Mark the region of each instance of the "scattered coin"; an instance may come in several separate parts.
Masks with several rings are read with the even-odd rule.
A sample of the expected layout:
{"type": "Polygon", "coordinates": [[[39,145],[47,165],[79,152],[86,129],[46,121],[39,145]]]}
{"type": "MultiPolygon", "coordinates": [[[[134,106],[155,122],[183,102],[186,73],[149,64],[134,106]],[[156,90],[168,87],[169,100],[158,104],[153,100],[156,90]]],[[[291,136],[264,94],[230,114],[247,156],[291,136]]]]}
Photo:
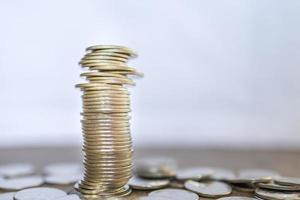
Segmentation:
{"type": "Polygon", "coordinates": [[[0,189],[5,190],[19,190],[31,187],[34,187],[42,185],[44,182],[43,178],[39,176],[30,176],[28,177],[22,177],[7,179],[3,179],[5,180],[0,181],[0,189]]]}
{"type": "Polygon", "coordinates": [[[237,196],[233,196],[229,197],[224,197],[217,199],[220,200],[257,200],[254,198],[249,197],[237,196]]]}
{"type": "Polygon", "coordinates": [[[232,191],[232,189],[228,184],[221,182],[216,181],[200,182],[195,181],[191,180],[189,180],[184,183],[185,188],[191,191],[196,193],[200,196],[205,197],[215,197],[213,198],[230,195],[232,191]]]}
{"type": "Polygon", "coordinates": [[[15,193],[14,192],[10,192],[8,193],[4,193],[0,194],[0,200],[14,200],[14,197],[15,193]]]}
{"type": "Polygon", "coordinates": [[[82,166],[80,164],[74,163],[57,163],[49,165],[44,168],[44,172],[45,174],[56,175],[63,174],[61,175],[72,174],[80,174],[82,171],[82,166]]]}
{"type": "Polygon", "coordinates": [[[267,189],[277,190],[284,191],[300,191],[300,186],[288,185],[283,185],[277,184],[273,182],[268,182],[270,183],[259,183],[258,182],[257,187],[267,189]]]}
{"type": "Polygon", "coordinates": [[[81,200],[80,197],[74,194],[70,194],[72,195],[68,195],[54,200],[81,200]]]}
{"type": "Polygon", "coordinates": [[[251,183],[231,183],[231,186],[236,190],[241,192],[252,193],[254,192],[255,188],[253,184],[251,183]]]}
{"type": "Polygon", "coordinates": [[[274,181],[276,183],[281,185],[290,186],[296,186],[300,187],[300,178],[292,177],[277,177],[279,178],[275,178],[274,181]]]}
{"type": "Polygon", "coordinates": [[[4,165],[0,166],[0,175],[6,177],[13,177],[27,175],[33,174],[35,171],[34,167],[32,165],[28,164],[7,164],[9,165],[4,165]]]}
{"type": "Polygon", "coordinates": [[[181,180],[197,180],[206,179],[210,177],[214,172],[211,168],[207,167],[193,167],[195,168],[190,168],[182,170],[178,170],[176,175],[176,179],[181,180]]]}
{"type": "Polygon", "coordinates": [[[264,199],[277,200],[300,200],[300,193],[296,192],[291,192],[277,191],[264,189],[258,188],[255,191],[255,195],[260,198],[264,199]]]}
{"type": "Polygon", "coordinates": [[[67,195],[66,192],[63,191],[58,189],[53,188],[41,187],[37,187],[39,188],[35,188],[25,189],[20,191],[15,194],[14,199],[17,200],[55,200],[55,199],[63,197],[67,195]]]}
{"type": "Polygon", "coordinates": [[[237,178],[236,174],[232,171],[227,169],[215,168],[213,169],[214,173],[210,176],[210,179],[215,180],[223,181],[235,179],[237,178]]]}
{"type": "Polygon", "coordinates": [[[154,180],[144,179],[136,177],[134,177],[130,179],[129,184],[133,189],[144,190],[149,190],[158,189],[162,188],[166,186],[170,183],[170,180],[154,180]]]}
{"type": "Polygon", "coordinates": [[[169,184],[169,187],[174,188],[176,188],[180,189],[184,188],[184,182],[182,181],[180,181],[172,179],[169,184]]]}
{"type": "Polygon", "coordinates": [[[149,193],[149,196],[152,197],[161,197],[168,198],[174,200],[198,200],[199,198],[200,197],[196,194],[192,192],[181,189],[161,189],[149,193]]]}
{"type": "Polygon", "coordinates": [[[170,200],[170,198],[166,197],[157,197],[153,196],[155,197],[151,196],[146,196],[148,197],[141,197],[137,199],[140,200],[170,200]]]}
{"type": "Polygon", "coordinates": [[[72,184],[80,180],[82,176],[81,174],[68,174],[62,175],[64,174],[59,175],[57,174],[55,175],[49,175],[45,177],[45,183],[49,184],[60,185],[65,185],[72,184]]]}
{"type": "Polygon", "coordinates": [[[264,182],[268,182],[275,178],[280,176],[279,173],[276,172],[271,170],[259,169],[242,169],[244,170],[240,170],[236,179],[230,179],[227,181],[234,183],[255,183],[264,182]]]}
{"type": "Polygon", "coordinates": [[[176,175],[177,163],[173,159],[161,157],[158,157],[154,158],[147,158],[136,161],[136,168],[135,170],[138,176],[145,178],[159,178],[157,179],[166,178],[170,178],[175,176],[176,175]]]}

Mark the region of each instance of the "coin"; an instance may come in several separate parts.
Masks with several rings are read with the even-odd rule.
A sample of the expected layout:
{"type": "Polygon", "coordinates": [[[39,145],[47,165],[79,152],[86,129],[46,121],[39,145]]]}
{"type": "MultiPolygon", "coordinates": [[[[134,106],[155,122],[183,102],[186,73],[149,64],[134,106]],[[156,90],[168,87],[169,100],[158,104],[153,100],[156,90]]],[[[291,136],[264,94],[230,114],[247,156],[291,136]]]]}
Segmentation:
{"type": "Polygon", "coordinates": [[[34,167],[32,165],[28,164],[7,164],[9,165],[4,165],[0,166],[0,175],[6,177],[13,177],[27,175],[33,174],[35,171],[34,167]]]}
{"type": "Polygon", "coordinates": [[[274,200],[272,199],[279,200],[300,200],[300,193],[296,192],[287,192],[270,190],[258,188],[255,191],[255,195],[260,198],[267,199],[269,199],[274,200]]]}
{"type": "Polygon", "coordinates": [[[236,178],[236,174],[232,171],[227,169],[215,168],[213,168],[214,173],[210,176],[210,179],[214,180],[218,180],[222,181],[231,180],[236,178]]]}
{"type": "Polygon", "coordinates": [[[216,181],[202,182],[198,182],[191,180],[189,180],[184,183],[185,188],[191,191],[196,193],[200,196],[205,197],[212,197],[214,198],[224,196],[231,194],[232,190],[230,186],[228,184],[221,182],[216,181]]]}
{"type": "Polygon", "coordinates": [[[1,193],[0,196],[0,200],[14,200],[14,198],[15,192],[10,192],[8,193],[1,193]]]}
{"type": "Polygon", "coordinates": [[[93,52],[85,54],[85,58],[87,56],[91,57],[98,56],[108,56],[117,57],[129,59],[130,57],[130,56],[125,54],[119,53],[103,52],[93,52]]]}
{"type": "Polygon", "coordinates": [[[96,52],[98,51],[99,52],[109,52],[110,49],[113,52],[117,52],[115,53],[119,52],[131,55],[137,55],[134,51],[126,47],[115,45],[93,45],[95,46],[91,46],[86,49],[87,51],[92,50],[96,52]]]}
{"type": "Polygon", "coordinates": [[[169,186],[170,188],[174,188],[183,189],[184,187],[184,182],[180,181],[179,181],[172,179],[170,182],[169,186]]]}
{"type": "Polygon", "coordinates": [[[214,172],[211,168],[207,167],[193,167],[195,168],[191,168],[180,170],[178,170],[176,175],[176,179],[181,180],[197,180],[209,178],[213,173],[214,172]]]}
{"type": "Polygon", "coordinates": [[[55,200],[81,200],[80,197],[74,194],[70,194],[72,195],[68,195],[57,199],[55,200]]]}
{"type": "Polygon", "coordinates": [[[28,177],[20,177],[9,179],[5,179],[1,181],[0,182],[0,189],[5,190],[19,190],[31,187],[34,187],[42,185],[44,182],[43,178],[39,176],[30,176],[28,177]]]}
{"type": "Polygon", "coordinates": [[[196,194],[192,192],[181,189],[161,189],[149,193],[149,196],[152,197],[163,197],[168,198],[174,200],[198,200],[199,198],[200,197],[196,194]]]}
{"type": "Polygon", "coordinates": [[[279,173],[276,172],[271,170],[261,169],[242,169],[244,170],[240,170],[236,179],[228,180],[229,181],[233,183],[255,183],[264,182],[268,182],[275,178],[280,176],[279,173]]]}
{"type": "Polygon", "coordinates": [[[229,197],[222,197],[217,200],[257,200],[254,198],[249,197],[237,196],[233,196],[229,197]]]}
{"type": "Polygon", "coordinates": [[[171,200],[167,197],[154,197],[148,196],[146,197],[141,197],[137,199],[139,200],[171,200]]]}
{"type": "Polygon", "coordinates": [[[33,188],[22,190],[16,193],[14,197],[15,200],[53,200],[62,197],[66,196],[66,193],[63,191],[58,189],[52,188],[43,187],[39,187],[37,188],[33,188]]]}
{"type": "Polygon", "coordinates": [[[45,177],[45,183],[49,184],[58,185],[67,185],[75,183],[79,180],[81,179],[82,175],[80,174],[58,174],[54,175],[49,175],[45,177]]]}
{"type": "Polygon", "coordinates": [[[300,191],[300,186],[294,185],[280,185],[273,182],[268,182],[270,183],[259,183],[258,182],[257,187],[265,189],[279,190],[284,191],[300,191]]]}
{"type": "Polygon", "coordinates": [[[144,190],[148,190],[159,189],[167,186],[170,182],[169,180],[156,180],[142,179],[137,177],[133,177],[129,180],[129,184],[133,189],[144,190]]]}
{"type": "Polygon", "coordinates": [[[279,178],[275,178],[274,181],[276,183],[281,185],[290,186],[299,186],[300,188],[300,178],[292,177],[277,177],[279,178]]]}
{"type": "Polygon", "coordinates": [[[176,174],[177,165],[175,161],[175,160],[167,158],[161,157],[158,157],[154,158],[147,158],[139,160],[137,160],[137,165],[135,170],[138,176],[146,178],[170,178],[175,176],[176,174]]]}
{"type": "Polygon", "coordinates": [[[251,183],[231,183],[231,186],[236,190],[241,192],[252,193],[254,192],[255,188],[253,184],[251,183]]]}
{"type": "MultiPolygon", "coordinates": [[[[89,77],[118,77],[123,78],[126,76],[115,73],[103,72],[101,72],[93,71],[95,72],[85,72],[80,74],[80,76],[89,77]]],[[[125,90],[121,87],[119,87],[119,88],[125,90]]]]}

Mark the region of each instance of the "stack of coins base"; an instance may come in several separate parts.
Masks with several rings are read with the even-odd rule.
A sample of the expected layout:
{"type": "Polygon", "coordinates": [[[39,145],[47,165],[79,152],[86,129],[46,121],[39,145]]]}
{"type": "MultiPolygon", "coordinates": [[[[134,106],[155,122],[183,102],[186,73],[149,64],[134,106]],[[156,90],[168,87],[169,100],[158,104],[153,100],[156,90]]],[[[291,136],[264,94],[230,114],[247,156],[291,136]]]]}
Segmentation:
{"type": "Polygon", "coordinates": [[[132,175],[132,155],[133,151],[132,147],[130,131],[129,118],[130,107],[129,92],[125,85],[136,85],[129,77],[136,76],[138,77],[143,75],[127,65],[128,58],[137,57],[133,51],[125,47],[109,45],[98,45],[87,48],[87,52],[80,62],[81,66],[89,69],[80,75],[86,78],[87,82],[76,85],[83,91],[82,100],[83,104],[82,121],[81,119],[84,144],[83,145],[84,161],[84,179],[75,185],[75,189],[86,199],[104,197],[118,197],[128,195],[131,191],[127,184],[132,175]]]}

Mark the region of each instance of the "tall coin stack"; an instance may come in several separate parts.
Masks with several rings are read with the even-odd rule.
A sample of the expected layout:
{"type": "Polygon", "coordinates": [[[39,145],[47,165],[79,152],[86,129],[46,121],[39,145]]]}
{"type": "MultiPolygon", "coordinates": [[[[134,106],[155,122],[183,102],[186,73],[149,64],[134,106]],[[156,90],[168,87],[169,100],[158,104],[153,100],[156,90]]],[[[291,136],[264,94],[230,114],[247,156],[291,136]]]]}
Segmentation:
{"type": "Polygon", "coordinates": [[[130,58],[138,56],[130,49],[122,46],[106,45],[95,45],[87,48],[85,56],[80,61],[80,66],[88,68],[87,72],[82,72],[81,76],[86,78],[87,82],[75,85],[83,91],[82,99],[83,105],[82,120],[83,144],[84,162],[84,178],[74,188],[81,193],[82,197],[86,199],[108,197],[118,197],[128,195],[131,191],[127,183],[132,175],[132,154],[133,152],[130,131],[129,119],[130,105],[129,93],[126,85],[135,85],[131,78],[133,76],[140,77],[144,75],[136,71],[134,68],[127,66],[127,62],[130,58]]]}

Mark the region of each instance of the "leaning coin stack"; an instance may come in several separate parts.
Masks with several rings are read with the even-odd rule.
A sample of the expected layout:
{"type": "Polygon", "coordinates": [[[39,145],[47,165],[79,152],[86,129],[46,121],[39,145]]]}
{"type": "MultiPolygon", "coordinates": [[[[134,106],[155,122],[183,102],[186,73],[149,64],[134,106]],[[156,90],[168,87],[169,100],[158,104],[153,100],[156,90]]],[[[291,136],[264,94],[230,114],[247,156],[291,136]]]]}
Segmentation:
{"type": "Polygon", "coordinates": [[[127,183],[132,175],[132,155],[133,151],[131,141],[129,121],[130,117],[129,115],[130,109],[129,92],[125,85],[136,85],[129,77],[134,76],[139,77],[143,75],[127,65],[128,59],[138,56],[133,51],[125,47],[108,45],[89,46],[85,55],[80,62],[80,66],[88,68],[88,71],[82,73],[81,76],[86,78],[87,82],[76,85],[83,91],[82,100],[83,104],[82,121],[82,129],[84,142],[83,144],[84,162],[84,178],[74,187],[81,193],[82,197],[92,198],[105,197],[115,197],[124,196],[130,193],[130,189],[127,183]]]}

